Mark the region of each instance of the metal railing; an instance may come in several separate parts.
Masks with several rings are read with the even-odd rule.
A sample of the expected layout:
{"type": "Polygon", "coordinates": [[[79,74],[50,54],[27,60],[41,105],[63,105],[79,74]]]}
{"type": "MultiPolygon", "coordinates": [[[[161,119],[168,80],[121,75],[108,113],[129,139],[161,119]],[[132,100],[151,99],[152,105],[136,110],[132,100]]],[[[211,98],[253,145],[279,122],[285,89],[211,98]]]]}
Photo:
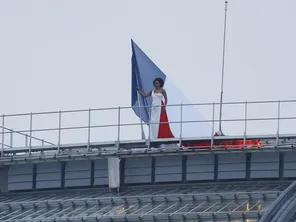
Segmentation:
{"type": "MultiPolygon", "coordinates": [[[[32,147],[37,146],[36,142],[41,142],[41,145],[49,145],[56,146],[59,154],[61,145],[68,144],[67,139],[72,143],[79,143],[74,140],[80,138],[79,142],[87,144],[87,152],[90,148],[90,144],[94,141],[117,141],[119,143],[124,140],[140,140],[141,124],[133,112],[132,107],[114,107],[112,108],[88,109],[46,112],[15,114],[2,115],[1,149],[2,157],[5,149],[16,147],[27,147],[30,155],[32,151],[32,147]],[[29,119],[29,124],[25,123],[25,127],[17,121],[6,123],[13,118],[22,118],[29,119]],[[46,136],[46,140],[34,135],[42,133],[51,134],[46,136]],[[13,135],[20,135],[25,137],[25,143],[21,142],[21,139],[16,139],[13,135]],[[76,130],[84,131],[84,133],[72,134],[70,133],[76,130]],[[7,135],[10,135],[10,145],[6,145],[7,135]],[[137,127],[137,129],[127,130],[130,127],[137,127]],[[113,131],[108,133],[109,128],[113,128],[113,131]],[[55,121],[49,119],[55,117],[55,121]],[[100,129],[97,133],[93,131],[100,129]],[[66,132],[69,135],[62,135],[66,132]],[[111,135],[112,139],[107,139],[111,135]],[[70,118],[66,115],[72,115],[70,118]],[[135,137],[138,133],[139,137],[135,137]],[[54,126],[49,126],[55,123],[54,126]],[[33,123],[35,119],[36,123],[33,123]]],[[[279,137],[285,130],[290,134],[296,133],[296,129],[293,124],[289,127],[284,125],[283,121],[291,122],[296,119],[296,100],[284,100],[282,101],[264,101],[242,102],[231,102],[223,103],[224,109],[227,114],[222,120],[224,128],[224,133],[230,135],[242,135],[246,144],[247,135],[262,134],[271,134],[276,135],[276,144],[279,144],[279,137]],[[263,122],[272,122],[273,129],[271,131],[271,125],[266,126],[259,124],[263,122]],[[258,109],[253,109],[260,106],[265,106],[258,109]],[[258,129],[263,131],[263,133],[258,133],[258,129]],[[274,113],[270,117],[268,112],[274,113]],[[236,111],[238,106],[241,111],[236,111]],[[294,105],[294,107],[283,107],[294,105]],[[228,117],[226,116],[239,116],[237,117],[228,117]],[[234,124],[239,122],[239,126],[234,124]],[[273,107],[265,107],[270,105],[273,107]]],[[[186,124],[207,123],[211,124],[211,146],[215,140],[214,135],[217,123],[219,123],[217,108],[221,104],[217,103],[200,103],[198,104],[189,104],[167,105],[168,108],[177,110],[180,114],[179,119],[169,119],[169,124],[179,124],[180,134],[174,136],[179,138],[179,144],[187,136],[182,134],[186,124]],[[196,119],[186,119],[184,115],[184,109],[193,106],[206,118],[204,120],[196,119]]],[[[148,143],[150,142],[150,131],[146,125],[145,130],[147,131],[148,143]]],[[[150,123],[154,125],[160,123],[150,123]]],[[[148,107],[150,111],[152,107],[148,107]]]]}

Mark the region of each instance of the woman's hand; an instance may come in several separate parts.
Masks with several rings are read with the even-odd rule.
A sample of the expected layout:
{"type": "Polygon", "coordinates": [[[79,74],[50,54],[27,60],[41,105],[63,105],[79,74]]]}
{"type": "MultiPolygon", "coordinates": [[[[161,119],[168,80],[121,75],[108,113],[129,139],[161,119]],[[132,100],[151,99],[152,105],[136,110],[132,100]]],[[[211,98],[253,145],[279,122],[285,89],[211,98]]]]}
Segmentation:
{"type": "Polygon", "coordinates": [[[150,92],[146,94],[141,90],[137,88],[137,91],[144,97],[146,97],[151,96],[152,92],[151,90],[150,92]]]}
{"type": "Polygon", "coordinates": [[[161,111],[162,113],[166,112],[166,106],[164,105],[161,106],[161,111]]]}
{"type": "Polygon", "coordinates": [[[144,94],[141,89],[137,88],[137,90],[143,97],[144,95],[144,94]]]}

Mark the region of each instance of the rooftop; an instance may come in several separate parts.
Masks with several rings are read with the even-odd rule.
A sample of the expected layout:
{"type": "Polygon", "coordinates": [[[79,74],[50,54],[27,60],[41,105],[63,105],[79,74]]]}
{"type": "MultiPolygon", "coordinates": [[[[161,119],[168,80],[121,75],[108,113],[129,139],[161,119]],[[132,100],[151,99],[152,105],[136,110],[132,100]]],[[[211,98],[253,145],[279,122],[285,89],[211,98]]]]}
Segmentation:
{"type": "Polygon", "coordinates": [[[185,185],[161,185],[133,187],[125,187],[118,193],[111,193],[106,189],[88,189],[56,191],[33,192],[27,193],[17,193],[2,195],[0,199],[0,221],[66,221],[185,221],[223,221],[227,222],[232,221],[246,221],[250,222],[255,221],[261,216],[268,207],[291,182],[287,181],[277,182],[266,181],[254,182],[234,182],[193,184],[185,185]]]}

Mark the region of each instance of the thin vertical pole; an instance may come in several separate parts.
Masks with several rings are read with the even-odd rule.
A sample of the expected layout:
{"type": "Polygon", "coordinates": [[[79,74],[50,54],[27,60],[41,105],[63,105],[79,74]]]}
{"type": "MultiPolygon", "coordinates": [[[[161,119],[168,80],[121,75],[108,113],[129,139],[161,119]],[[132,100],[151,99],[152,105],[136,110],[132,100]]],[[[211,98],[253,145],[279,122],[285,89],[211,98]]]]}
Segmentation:
{"type": "Polygon", "coordinates": [[[182,146],[182,136],[183,122],[183,105],[181,102],[180,107],[180,135],[179,142],[181,148],[182,146]]]}
{"type": "Polygon", "coordinates": [[[245,105],[245,112],[244,127],[244,141],[243,148],[247,147],[246,146],[246,141],[247,127],[247,112],[248,112],[247,108],[247,104],[248,104],[246,100],[245,105]]]}
{"type": "MultiPolygon", "coordinates": [[[[44,146],[44,139],[42,139],[41,144],[41,146],[44,146]]],[[[41,152],[41,155],[45,154],[44,153],[43,149],[41,152]]]]}
{"type": "Polygon", "coordinates": [[[28,135],[26,133],[25,140],[25,146],[27,149],[28,145],[28,135]]]}
{"type": "Polygon", "coordinates": [[[63,112],[59,111],[59,121],[58,125],[59,123],[58,132],[58,153],[60,153],[61,138],[61,125],[62,117],[62,113],[63,112]]]}
{"type": "Polygon", "coordinates": [[[2,147],[1,152],[1,157],[5,156],[4,155],[4,141],[5,143],[4,138],[4,131],[5,123],[4,125],[5,119],[5,115],[3,115],[2,118],[2,142],[1,147],[2,145],[1,149],[2,147]]]}
{"type": "Polygon", "coordinates": [[[278,101],[278,110],[277,125],[277,132],[276,143],[276,147],[279,143],[279,139],[280,127],[280,113],[281,101],[278,101]]]}
{"type": "Polygon", "coordinates": [[[12,149],[13,147],[13,132],[14,134],[13,129],[11,129],[10,132],[10,145],[12,149]]]}
{"type": "Polygon", "coordinates": [[[148,142],[148,150],[150,148],[151,134],[151,115],[152,109],[152,105],[153,104],[149,105],[149,127],[148,142]]]}
{"type": "Polygon", "coordinates": [[[33,115],[34,114],[30,113],[30,127],[29,138],[30,136],[29,141],[29,155],[31,155],[32,141],[32,125],[33,115]]]}
{"type": "Polygon", "coordinates": [[[223,135],[222,128],[222,111],[223,99],[224,83],[224,79],[225,61],[225,54],[226,38],[226,34],[227,16],[227,7],[228,1],[225,1],[225,12],[224,25],[224,29],[223,46],[222,64],[222,70],[221,85],[220,102],[220,106],[219,123],[219,132],[222,136],[223,135]]]}
{"type": "Polygon", "coordinates": [[[121,108],[119,105],[118,110],[118,134],[117,141],[118,151],[120,148],[120,133],[121,119],[121,108]]]}
{"type": "Polygon", "coordinates": [[[213,147],[214,143],[214,137],[215,123],[215,104],[213,101],[212,116],[212,130],[211,145],[211,149],[213,147]]]}
{"type": "Polygon", "coordinates": [[[143,107],[140,100],[140,95],[138,91],[137,92],[137,96],[139,107],[138,105],[139,109],[140,120],[141,130],[141,139],[145,139],[145,135],[143,126],[142,115],[142,110],[141,110],[143,107]]]}
{"type": "Polygon", "coordinates": [[[88,116],[88,134],[87,149],[87,153],[90,149],[90,144],[91,130],[91,109],[89,109],[88,116]]]}

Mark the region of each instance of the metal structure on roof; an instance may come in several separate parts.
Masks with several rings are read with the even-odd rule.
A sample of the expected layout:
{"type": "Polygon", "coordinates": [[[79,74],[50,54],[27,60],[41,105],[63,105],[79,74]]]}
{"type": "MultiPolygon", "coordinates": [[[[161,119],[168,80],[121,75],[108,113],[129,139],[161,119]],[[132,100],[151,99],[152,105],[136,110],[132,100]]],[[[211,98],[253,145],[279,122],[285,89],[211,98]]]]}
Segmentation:
{"type": "MultiPolygon", "coordinates": [[[[229,132],[229,136],[217,136],[188,138],[181,134],[178,138],[171,139],[141,140],[140,125],[133,117],[130,107],[111,108],[3,115],[1,124],[0,189],[0,221],[86,221],[118,222],[127,221],[181,221],[185,222],[236,221],[252,222],[266,219],[266,213],[272,209],[276,213],[273,218],[291,221],[295,212],[293,207],[295,203],[293,181],[296,177],[296,131],[293,123],[296,119],[294,105],[296,101],[272,101],[225,103],[223,109],[239,107],[234,117],[224,119],[224,130],[229,132]],[[263,106],[267,106],[271,109],[264,108],[264,113],[259,113],[263,106]],[[196,145],[183,147],[183,143],[196,145]],[[265,110],[269,110],[274,115],[268,115],[265,110]],[[198,146],[206,141],[208,145],[198,146]]],[[[212,124],[213,133],[220,119],[216,111],[219,104],[193,104],[199,107],[203,107],[208,115],[205,121],[212,124]]],[[[169,124],[178,124],[182,130],[182,124],[189,124],[198,120],[186,121],[181,115],[179,120],[172,120],[169,124]]],[[[184,109],[191,104],[182,104],[181,106],[175,105],[176,109],[184,109]]]]}
{"type": "Polygon", "coordinates": [[[2,196],[0,207],[1,211],[0,216],[0,221],[65,221],[185,221],[255,221],[261,217],[268,207],[291,182],[259,182],[237,183],[209,183],[197,185],[154,186],[142,188],[129,188],[123,189],[121,193],[113,194],[105,190],[87,190],[55,192],[42,192],[12,195],[10,194],[2,196]]]}
{"type": "MultiPolygon", "coordinates": [[[[180,119],[170,120],[170,124],[175,124],[180,126],[181,132],[178,138],[170,139],[164,139],[150,140],[149,134],[147,140],[142,140],[139,133],[141,125],[133,114],[132,107],[103,108],[99,109],[75,110],[17,114],[2,115],[1,133],[1,162],[4,157],[15,158],[21,154],[31,158],[37,154],[41,154],[45,156],[59,155],[72,150],[87,154],[91,153],[95,150],[99,151],[103,154],[116,152],[141,148],[152,148],[158,143],[172,143],[181,144],[182,142],[210,140],[209,149],[225,148],[214,141],[241,139],[243,142],[242,147],[251,149],[246,145],[247,140],[257,139],[261,140],[263,144],[262,149],[267,148],[288,148],[295,143],[296,135],[293,124],[296,119],[294,112],[296,100],[287,100],[285,101],[230,102],[222,104],[225,110],[232,109],[233,117],[223,119],[224,126],[231,136],[221,137],[214,137],[215,128],[220,121],[215,111],[220,105],[216,103],[190,104],[169,105],[179,110],[181,114],[180,119]],[[206,122],[212,124],[212,135],[207,138],[203,137],[188,138],[182,135],[182,126],[196,122],[206,122]],[[199,109],[203,109],[206,116],[206,120],[187,120],[182,115],[182,110],[193,105],[199,109]],[[269,113],[263,113],[262,108],[269,110],[269,113]]],[[[146,131],[149,133],[146,126],[146,131]]]]}

